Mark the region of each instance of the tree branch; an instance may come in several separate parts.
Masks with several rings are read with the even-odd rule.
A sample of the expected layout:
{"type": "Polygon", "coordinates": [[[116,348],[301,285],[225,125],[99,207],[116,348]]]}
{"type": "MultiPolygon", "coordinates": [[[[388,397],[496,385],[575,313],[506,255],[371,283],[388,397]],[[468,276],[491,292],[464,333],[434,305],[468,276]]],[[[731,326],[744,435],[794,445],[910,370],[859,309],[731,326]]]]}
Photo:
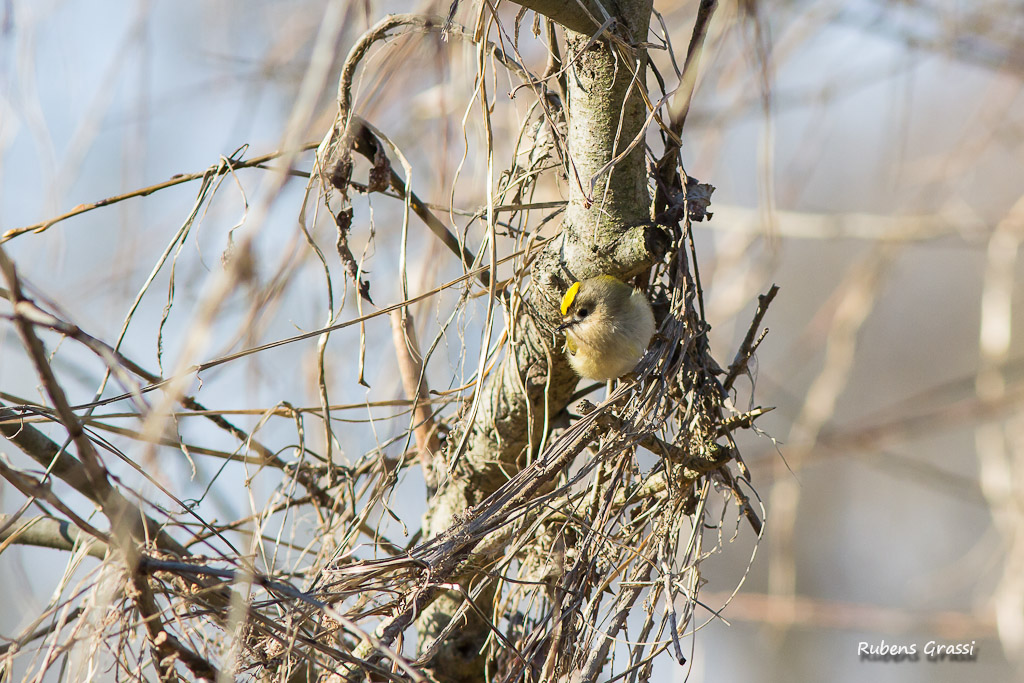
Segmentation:
{"type": "Polygon", "coordinates": [[[591,34],[602,26],[610,16],[609,12],[613,10],[622,3],[602,2],[595,0],[516,0],[516,4],[536,12],[547,17],[556,23],[572,31],[583,34],[591,34]]]}

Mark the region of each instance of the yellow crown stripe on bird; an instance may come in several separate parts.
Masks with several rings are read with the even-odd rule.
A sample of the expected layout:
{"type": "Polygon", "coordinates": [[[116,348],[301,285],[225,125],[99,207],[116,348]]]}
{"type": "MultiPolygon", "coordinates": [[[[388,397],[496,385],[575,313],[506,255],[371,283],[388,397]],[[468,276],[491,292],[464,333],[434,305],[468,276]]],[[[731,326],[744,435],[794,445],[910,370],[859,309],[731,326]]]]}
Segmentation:
{"type": "Polygon", "coordinates": [[[580,282],[575,282],[567,291],[564,296],[561,303],[560,310],[562,315],[565,316],[569,308],[575,299],[580,287],[580,282]]]}
{"type": "MultiPolygon", "coordinates": [[[[569,288],[563,297],[560,307],[560,311],[563,316],[567,315],[568,310],[572,305],[580,289],[581,284],[578,280],[569,288]]],[[[602,280],[617,283],[622,283],[622,281],[615,277],[607,274],[602,274],[590,279],[596,281],[602,280]]]]}

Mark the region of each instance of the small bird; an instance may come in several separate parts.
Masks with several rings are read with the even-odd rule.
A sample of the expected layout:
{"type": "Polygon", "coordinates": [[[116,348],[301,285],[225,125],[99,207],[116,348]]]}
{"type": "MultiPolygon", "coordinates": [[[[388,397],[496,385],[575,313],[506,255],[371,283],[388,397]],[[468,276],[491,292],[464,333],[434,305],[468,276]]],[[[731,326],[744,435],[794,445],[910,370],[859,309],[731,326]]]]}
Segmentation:
{"type": "Polygon", "coordinates": [[[582,377],[602,381],[617,378],[632,370],[643,355],[655,330],[655,320],[651,306],[644,294],[610,275],[601,275],[573,284],[563,297],[560,308],[563,322],[557,329],[565,333],[568,359],[574,370],[582,377]]]}

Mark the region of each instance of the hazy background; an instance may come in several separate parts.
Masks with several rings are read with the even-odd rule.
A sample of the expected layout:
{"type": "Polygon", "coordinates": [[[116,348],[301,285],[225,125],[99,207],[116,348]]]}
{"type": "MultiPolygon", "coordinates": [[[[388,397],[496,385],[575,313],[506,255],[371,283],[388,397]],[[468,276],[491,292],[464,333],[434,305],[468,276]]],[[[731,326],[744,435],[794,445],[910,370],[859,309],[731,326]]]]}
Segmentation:
{"type": "MultiPolygon", "coordinates": [[[[758,423],[766,434],[743,444],[753,483],[767,507],[767,531],[738,596],[696,639],[689,680],[1017,681],[1024,642],[1024,355],[1019,244],[1024,235],[1024,2],[759,2],[760,33],[732,2],[720,2],[683,141],[687,173],[715,186],[712,222],[697,225],[697,249],[717,358],[728,363],[761,294],[774,282],[782,288],[765,320],[770,332],[758,353],[754,403],[777,408],[758,423]],[[976,642],[976,662],[859,662],[857,645],[976,642]],[[772,45],[767,65],[757,54],[762,44],[772,45]]],[[[43,222],[72,208],[204,169],[248,144],[247,158],[279,149],[322,21],[325,3],[288,1],[76,2],[9,0],[0,9],[0,229],[43,222]]],[[[303,245],[297,224],[304,180],[297,177],[274,197],[265,171],[241,170],[222,184],[180,245],[175,261],[173,302],[163,333],[163,369],[174,368],[237,223],[255,232],[256,293],[280,271],[286,274],[274,304],[250,320],[244,291],[231,297],[193,362],[320,327],[329,316],[322,268],[303,245]]],[[[474,52],[464,45],[418,36],[396,39],[374,54],[357,86],[356,108],[383,129],[411,163],[413,189],[425,199],[474,211],[485,203],[486,167],[473,92],[474,52]]],[[[97,338],[114,339],[143,283],[191,210],[199,184],[192,182],[90,212],[3,245],[29,283],[97,338]]],[[[194,387],[200,400],[223,409],[266,409],[279,402],[318,405],[314,339],[211,370],[194,387]]],[[[260,509],[276,484],[243,467],[166,450],[144,463],[149,474],[196,498],[211,517],[233,518],[260,509]]],[[[360,333],[356,326],[333,334],[326,350],[331,403],[357,404],[401,397],[387,319],[366,323],[365,388],[357,383],[360,333]]],[[[0,552],[0,636],[14,637],[48,600],[66,571],[67,553],[15,546],[0,552]]],[[[399,302],[400,201],[357,197],[352,249],[364,264],[377,306],[399,302]]],[[[432,389],[460,387],[475,370],[483,322],[479,298],[459,316],[428,366],[432,389]]],[[[349,461],[376,450],[409,426],[394,408],[340,411],[335,433],[349,461]]],[[[146,294],[126,333],[125,353],[156,372],[158,328],[170,289],[169,268],[163,268],[146,294]]],[[[460,267],[413,218],[408,245],[409,293],[416,295],[461,274],[460,267]]],[[[704,566],[704,603],[718,607],[747,570],[754,540],[743,530],[704,566]]],[[[40,401],[38,382],[11,324],[0,322],[0,392],[40,401]]],[[[103,365],[71,343],[49,348],[73,402],[87,403],[98,389],[103,365]]],[[[526,102],[506,98],[514,84],[502,73],[487,88],[496,101],[496,166],[504,169],[526,102]]],[[[356,302],[337,262],[331,218],[320,216],[308,226],[330,262],[339,321],[356,317],[356,302]]],[[[346,8],[344,49],[388,11],[413,11],[404,3],[366,1],[346,8]]],[[[423,507],[422,481],[415,468],[406,471],[391,502],[395,514],[417,528],[423,507]]],[[[689,38],[696,2],[657,2],[680,60],[689,38]]],[[[416,308],[421,339],[432,339],[453,308],[448,292],[416,308]]],[[[318,142],[335,114],[330,84],[301,140],[318,142]]],[[[230,439],[183,418],[182,437],[231,450],[230,439]]],[[[272,418],[260,437],[283,448],[295,425],[272,418]]],[[[473,250],[481,242],[482,225],[453,216],[473,250]]],[[[687,671],[665,658],[652,680],[683,680],[687,671]]],[[[24,498],[1,483],[2,512],[15,512],[24,498]]],[[[541,71],[544,53],[536,46],[522,58],[541,71]]],[[[405,542],[402,524],[385,521],[383,532],[405,542]]],[[[448,4],[424,2],[416,10],[444,15],[448,4]]],[[[323,445],[321,423],[309,419],[309,439],[323,445]]],[[[562,188],[540,188],[536,200],[562,198],[562,188]]],[[[6,441],[0,449],[18,465],[28,462],[6,441]]],[[[248,430],[257,427],[259,414],[236,418],[248,430]]],[[[472,22],[476,7],[466,6],[457,18],[472,22]]],[[[310,169],[309,152],[295,166],[310,169]]]]}

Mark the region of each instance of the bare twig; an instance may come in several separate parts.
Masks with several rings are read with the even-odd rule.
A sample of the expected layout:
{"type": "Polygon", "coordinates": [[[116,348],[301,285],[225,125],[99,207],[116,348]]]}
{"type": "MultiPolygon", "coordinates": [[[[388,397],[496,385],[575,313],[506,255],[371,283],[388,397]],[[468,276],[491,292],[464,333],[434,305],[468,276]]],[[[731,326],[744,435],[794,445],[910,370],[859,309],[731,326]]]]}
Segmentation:
{"type": "Polygon", "coordinates": [[[669,125],[665,132],[665,150],[656,165],[656,173],[659,181],[657,186],[654,207],[655,216],[663,213],[668,206],[673,194],[683,189],[679,173],[679,151],[682,143],[681,137],[692,99],[700,66],[700,61],[709,24],[717,5],[717,0],[701,0],[688,47],[680,82],[669,106],[669,125]]]}
{"type": "Polygon", "coordinates": [[[723,386],[726,391],[730,391],[736,379],[747,370],[749,362],[762,338],[763,334],[755,339],[767,309],[779,290],[777,286],[773,285],[766,294],[759,295],[757,308],[753,319],[723,382],[723,386]]]}
{"type": "Polygon", "coordinates": [[[131,578],[135,601],[143,618],[143,622],[149,637],[150,645],[156,654],[158,674],[164,683],[175,683],[179,680],[174,670],[176,661],[181,661],[193,674],[198,679],[217,680],[220,674],[210,661],[194,652],[178,639],[166,630],[161,615],[161,611],[149,586],[147,577],[143,572],[134,571],[131,578]]]}
{"type": "MultiPolygon", "coordinates": [[[[263,169],[268,161],[292,154],[288,151],[279,151],[266,154],[246,160],[231,158],[231,163],[227,165],[220,162],[201,172],[175,175],[169,180],[86,204],[82,204],[63,214],[36,224],[7,230],[0,237],[1,244],[27,232],[40,233],[68,219],[96,209],[112,205],[135,197],[144,197],[167,188],[207,177],[212,173],[225,174],[240,168],[258,167],[263,169]]],[[[306,143],[298,151],[307,151],[315,149],[319,143],[306,143]]]]}
{"type": "MultiPolygon", "coordinates": [[[[110,483],[93,445],[70,406],[48,363],[41,343],[32,329],[32,323],[17,314],[18,304],[24,300],[14,265],[0,246],[0,267],[7,281],[12,300],[15,304],[15,322],[54,405],[58,417],[69,433],[83,459],[76,459],[36,429],[27,425],[18,426],[0,419],[0,432],[20,446],[24,445],[26,453],[42,465],[55,473],[81,493],[104,509],[112,525],[126,524],[139,539],[152,538],[162,547],[177,554],[188,555],[187,551],[156,522],[123,497],[110,483]]],[[[0,414],[10,410],[3,409],[0,414]]]]}
{"type": "Polygon", "coordinates": [[[418,458],[425,478],[429,487],[435,488],[434,459],[440,452],[441,446],[429,401],[429,390],[425,380],[424,369],[411,313],[396,310],[391,315],[392,334],[396,350],[398,368],[406,395],[413,401],[412,418],[418,451],[418,458]]]}

